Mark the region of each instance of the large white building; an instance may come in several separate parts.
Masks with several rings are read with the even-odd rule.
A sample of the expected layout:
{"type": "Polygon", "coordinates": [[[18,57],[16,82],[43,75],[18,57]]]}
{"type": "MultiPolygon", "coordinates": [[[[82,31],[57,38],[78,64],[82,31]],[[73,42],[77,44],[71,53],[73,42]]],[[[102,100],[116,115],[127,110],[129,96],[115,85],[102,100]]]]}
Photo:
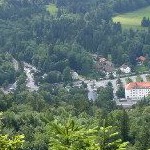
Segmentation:
{"type": "Polygon", "coordinates": [[[126,99],[139,100],[143,98],[144,97],[148,96],[149,93],[150,95],[150,82],[132,82],[128,84],[125,86],[125,97],[126,99]]]}

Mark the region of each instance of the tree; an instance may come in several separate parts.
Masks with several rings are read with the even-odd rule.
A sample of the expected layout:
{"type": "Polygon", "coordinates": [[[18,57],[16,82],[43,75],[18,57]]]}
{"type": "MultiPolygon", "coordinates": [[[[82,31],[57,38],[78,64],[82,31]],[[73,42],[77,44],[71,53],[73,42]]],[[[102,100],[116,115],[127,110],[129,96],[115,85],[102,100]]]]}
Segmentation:
{"type": "Polygon", "coordinates": [[[149,18],[143,17],[143,18],[141,22],[141,26],[145,27],[149,27],[150,26],[150,22],[149,18]]]}
{"type": "Polygon", "coordinates": [[[63,81],[67,82],[68,81],[72,81],[72,77],[71,70],[69,67],[66,67],[63,71],[63,81]]]}
{"type": "Polygon", "coordinates": [[[110,111],[115,108],[115,102],[113,100],[114,96],[113,95],[113,90],[112,86],[108,86],[108,84],[106,88],[101,87],[99,88],[97,93],[98,95],[98,97],[95,102],[95,105],[105,110],[110,111]]]}
{"type": "Polygon", "coordinates": [[[51,138],[50,139],[50,145],[49,149],[56,150],[61,150],[59,149],[66,150],[86,149],[91,150],[126,150],[127,144],[129,143],[123,143],[122,140],[117,137],[119,133],[117,132],[113,132],[113,127],[111,126],[106,127],[105,122],[104,120],[103,127],[95,127],[91,129],[86,128],[85,126],[79,125],[74,120],[70,120],[66,122],[68,123],[62,124],[58,123],[57,121],[51,125],[53,134],[51,138]]]}
{"type": "Polygon", "coordinates": [[[95,129],[86,129],[86,128],[82,126],[78,126],[74,120],[69,120],[65,123],[67,124],[61,124],[57,123],[57,121],[54,123],[52,123],[52,128],[53,134],[51,138],[50,139],[50,145],[49,149],[52,150],[70,150],[81,149],[98,150],[98,143],[96,140],[96,135],[93,135],[98,131],[95,129]]]}
{"type": "Polygon", "coordinates": [[[23,138],[24,140],[24,135],[18,135],[13,137],[9,137],[9,135],[4,135],[0,134],[0,150],[16,150],[22,147],[22,146],[24,142],[24,141],[23,138]]]}
{"type": "Polygon", "coordinates": [[[110,125],[110,124],[115,127],[116,127],[116,129],[119,133],[121,137],[121,139],[125,142],[129,141],[130,140],[129,135],[129,130],[130,132],[129,127],[129,122],[130,124],[129,119],[129,117],[128,112],[124,109],[120,110],[115,110],[108,114],[107,120],[107,124],[110,125]]]}
{"type": "Polygon", "coordinates": [[[128,144],[128,142],[122,142],[122,140],[117,137],[119,134],[119,132],[115,132],[113,131],[113,127],[111,126],[106,127],[106,124],[104,119],[103,123],[103,127],[100,127],[99,133],[100,143],[100,149],[98,150],[126,150],[126,148],[128,144]]]}
{"type": "MultiPolygon", "coordinates": [[[[12,137],[8,135],[6,135],[0,134],[0,150],[16,150],[22,147],[22,146],[24,142],[24,135],[17,135],[12,137]]],[[[3,114],[0,114],[0,118],[1,116],[3,114]]]]}
{"type": "Polygon", "coordinates": [[[124,79],[126,80],[126,84],[130,84],[128,83],[133,82],[131,78],[127,77],[129,78],[124,79]]]}
{"type": "Polygon", "coordinates": [[[116,92],[116,96],[119,98],[125,98],[125,90],[123,86],[121,84],[116,92]]]}
{"type": "Polygon", "coordinates": [[[136,82],[143,82],[143,79],[139,74],[136,78],[136,82]]]}
{"type": "Polygon", "coordinates": [[[121,128],[121,134],[123,141],[129,141],[129,118],[127,113],[125,109],[122,110],[122,115],[121,128]]]}
{"type": "Polygon", "coordinates": [[[120,78],[118,78],[117,77],[116,84],[122,85],[122,82],[120,78]]]}

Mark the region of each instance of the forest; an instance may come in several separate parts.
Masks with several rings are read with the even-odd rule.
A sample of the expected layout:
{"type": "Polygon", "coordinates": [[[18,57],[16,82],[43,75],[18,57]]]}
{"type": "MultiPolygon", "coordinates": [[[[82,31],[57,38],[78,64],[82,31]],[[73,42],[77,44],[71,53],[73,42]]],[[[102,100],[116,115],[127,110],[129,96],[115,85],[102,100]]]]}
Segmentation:
{"type": "MultiPolygon", "coordinates": [[[[115,104],[112,84],[110,83],[105,87],[98,88],[98,97],[95,102],[88,99],[86,86],[83,82],[81,87],[76,87],[72,86],[71,70],[75,71],[81,75],[92,78],[104,76],[100,70],[96,70],[92,56],[94,54],[100,55],[111,60],[117,67],[125,63],[128,64],[135,70],[137,63],[136,58],[140,56],[145,56],[149,61],[150,55],[150,27],[141,30],[133,29],[124,30],[119,22],[114,24],[112,17],[116,14],[135,10],[150,5],[150,0],[79,0],[81,1],[72,0],[0,0],[0,86],[5,87],[9,84],[14,83],[17,79],[17,88],[14,92],[7,94],[0,91],[0,129],[0,150],[95,150],[146,150],[150,149],[150,114],[150,97],[145,98],[140,102],[132,107],[132,109],[125,109],[115,104]],[[26,62],[36,67],[40,71],[35,74],[36,83],[40,85],[38,91],[30,92],[26,86],[27,78],[23,71],[22,62],[26,62]],[[19,70],[15,70],[13,66],[13,57],[19,62],[19,70]],[[44,73],[48,74],[44,79],[40,76],[44,73]],[[66,83],[70,85],[69,91],[65,87],[66,83]]],[[[146,64],[150,69],[150,64],[147,60],[146,64]]]]}

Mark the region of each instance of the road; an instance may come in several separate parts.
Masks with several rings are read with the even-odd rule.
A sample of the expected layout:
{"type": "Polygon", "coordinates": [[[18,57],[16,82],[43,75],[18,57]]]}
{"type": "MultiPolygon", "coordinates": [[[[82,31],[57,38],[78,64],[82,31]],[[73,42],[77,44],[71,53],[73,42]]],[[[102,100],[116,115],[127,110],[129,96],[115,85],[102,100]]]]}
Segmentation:
{"type": "MultiPolygon", "coordinates": [[[[88,93],[88,98],[91,100],[95,100],[97,97],[97,92],[96,92],[99,87],[106,87],[109,81],[110,83],[111,81],[114,91],[114,97],[117,90],[117,82],[116,84],[117,79],[109,80],[98,80],[100,81],[92,80],[87,80],[84,78],[80,76],[79,77],[79,81],[75,82],[74,83],[75,86],[81,86],[82,81],[83,82],[87,84],[87,88],[89,92],[88,93]]],[[[35,67],[25,62],[23,62],[24,66],[24,72],[26,73],[27,77],[27,82],[26,86],[28,87],[29,91],[36,91],[40,88],[35,84],[34,77],[34,72],[38,71],[35,67]]],[[[10,84],[6,89],[1,88],[2,91],[6,94],[10,93],[11,91],[16,89],[17,84],[17,80],[14,84],[10,84]]],[[[124,105],[126,107],[131,106],[136,103],[134,102],[129,101],[123,102],[121,102],[116,100],[117,104],[120,105],[124,105]]],[[[18,71],[19,67],[17,60],[13,59],[12,63],[13,63],[15,70],[18,71]]],[[[126,83],[125,79],[127,78],[125,77],[120,78],[120,79],[123,84],[124,87],[126,83]]],[[[146,75],[148,74],[141,74],[143,75],[139,75],[143,78],[143,81],[146,81],[146,75]]],[[[136,75],[132,76],[130,76],[130,77],[134,83],[136,80],[136,75]]]]}
{"type": "MultiPolygon", "coordinates": [[[[40,88],[36,85],[35,84],[33,72],[36,72],[37,70],[35,67],[27,63],[23,62],[24,66],[24,72],[26,73],[27,77],[27,82],[26,86],[28,87],[29,91],[36,91],[40,88]]],[[[9,94],[9,93],[14,91],[15,89],[16,91],[17,85],[17,81],[14,82],[16,83],[10,84],[4,89],[5,88],[1,88],[1,89],[4,93],[5,94],[9,94]]],[[[19,69],[19,66],[18,61],[13,58],[12,62],[16,71],[20,70],[19,69]]]]}
{"type": "MultiPolygon", "coordinates": [[[[97,96],[96,91],[99,87],[106,87],[109,81],[110,83],[111,81],[114,90],[113,92],[115,97],[115,94],[117,90],[117,82],[116,84],[117,79],[109,80],[110,79],[106,80],[102,80],[98,81],[94,80],[86,80],[85,78],[81,77],[79,77],[79,81],[75,83],[75,85],[80,86],[82,81],[87,84],[87,88],[89,92],[88,93],[88,98],[91,100],[96,100],[97,96]]],[[[129,100],[127,101],[121,102],[118,100],[116,100],[117,105],[123,105],[124,108],[129,107],[136,103],[137,102],[129,100]]],[[[124,80],[128,77],[124,77],[120,78],[120,79],[124,87],[126,85],[126,81],[124,80]]],[[[130,76],[130,77],[134,83],[135,81],[136,83],[136,77],[137,77],[135,74],[134,76],[130,76]]],[[[139,75],[143,78],[143,81],[146,81],[146,75],[148,74],[141,74],[143,75],[139,75]]]]}
{"type": "Polygon", "coordinates": [[[24,72],[26,73],[27,77],[27,82],[26,86],[28,87],[29,91],[33,92],[31,91],[36,91],[40,88],[35,84],[34,77],[34,73],[32,73],[37,71],[37,69],[35,67],[29,64],[24,62],[24,72]]]}
{"type": "MultiPolygon", "coordinates": [[[[84,78],[80,77],[79,80],[82,81],[88,85],[88,87],[90,91],[91,89],[89,87],[94,86],[94,88],[98,89],[97,88],[102,86],[103,87],[107,87],[105,86],[109,83],[107,82],[111,82],[114,90],[114,93],[116,93],[117,89],[117,82],[116,84],[117,79],[109,80],[111,79],[106,80],[102,80],[98,81],[94,80],[87,80],[84,78]]],[[[125,79],[128,77],[122,77],[121,79],[120,77],[120,79],[122,83],[124,87],[126,83],[125,79]]],[[[134,83],[136,81],[136,77],[138,76],[133,75],[135,76],[130,76],[130,77],[134,83]]],[[[141,77],[142,77],[145,82],[146,80],[146,75],[148,74],[142,74],[141,77]]],[[[80,81],[79,84],[81,83],[80,81]]]]}

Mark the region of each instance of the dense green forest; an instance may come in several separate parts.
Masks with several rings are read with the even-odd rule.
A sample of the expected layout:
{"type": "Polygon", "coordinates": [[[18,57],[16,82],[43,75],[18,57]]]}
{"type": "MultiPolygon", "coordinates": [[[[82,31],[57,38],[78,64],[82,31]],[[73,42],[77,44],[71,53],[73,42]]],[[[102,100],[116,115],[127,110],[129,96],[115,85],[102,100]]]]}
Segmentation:
{"type": "MultiPolygon", "coordinates": [[[[111,19],[112,15],[117,12],[114,7],[115,3],[120,3],[129,2],[126,0],[117,2],[117,1],[85,1],[75,2],[77,1],[56,1],[55,3],[58,9],[55,14],[47,11],[46,7],[51,1],[41,0],[43,1],[30,1],[24,0],[10,1],[6,0],[1,2],[0,13],[0,46],[1,53],[7,51],[12,54],[16,58],[31,63],[44,72],[58,71],[60,74],[68,67],[83,75],[96,74],[94,67],[94,63],[91,57],[90,53],[96,53],[102,55],[107,58],[109,54],[116,66],[122,65],[124,63],[128,63],[132,65],[136,65],[136,58],[141,55],[149,56],[149,42],[150,36],[149,31],[134,31],[136,30],[122,31],[120,23],[113,23],[111,19]]],[[[144,5],[138,1],[132,1],[141,7],[144,5]]],[[[136,7],[131,5],[133,11],[136,7]]],[[[149,3],[145,1],[145,5],[149,3]]],[[[128,6],[123,8],[129,8],[128,6]]]]}
{"type": "Polygon", "coordinates": [[[1,87],[3,85],[4,87],[8,85],[8,83],[13,83],[15,80],[16,76],[16,72],[12,63],[12,59],[11,55],[8,54],[4,55],[6,54],[1,54],[0,57],[0,83],[1,87]]]}
{"type": "MultiPolygon", "coordinates": [[[[149,114],[150,110],[150,97],[145,98],[131,109],[124,110],[122,107],[118,107],[113,99],[114,98],[112,85],[108,84],[105,88],[101,86],[98,90],[98,97],[95,102],[88,99],[86,86],[83,82],[81,87],[72,87],[72,77],[69,71],[73,70],[80,74],[89,77],[102,76],[102,72],[95,69],[92,54],[97,54],[110,59],[116,66],[120,66],[125,63],[131,65],[134,70],[137,63],[136,58],[140,56],[145,56],[149,61],[150,55],[150,29],[137,30],[133,29],[127,30],[123,30],[120,23],[113,23],[112,18],[116,13],[120,13],[134,10],[150,5],[150,0],[82,0],[78,1],[74,0],[0,0],[0,85],[5,87],[8,84],[17,81],[17,88],[14,93],[10,93],[6,95],[0,90],[0,110],[2,114],[0,125],[0,150],[6,149],[41,150],[146,150],[150,149],[150,118],[149,114]],[[37,83],[41,83],[38,92],[30,92],[25,85],[27,76],[23,72],[22,61],[27,62],[37,67],[39,71],[35,75],[35,79],[37,83]],[[19,62],[20,68],[17,72],[13,66],[13,57],[19,62]],[[64,85],[70,82],[70,88],[68,91],[64,85]],[[44,73],[48,73],[45,78],[40,78],[44,73]],[[53,83],[61,83],[60,87],[53,83]],[[14,143],[8,147],[9,142],[14,143]]],[[[150,67],[149,62],[145,63],[150,67]]]]}

